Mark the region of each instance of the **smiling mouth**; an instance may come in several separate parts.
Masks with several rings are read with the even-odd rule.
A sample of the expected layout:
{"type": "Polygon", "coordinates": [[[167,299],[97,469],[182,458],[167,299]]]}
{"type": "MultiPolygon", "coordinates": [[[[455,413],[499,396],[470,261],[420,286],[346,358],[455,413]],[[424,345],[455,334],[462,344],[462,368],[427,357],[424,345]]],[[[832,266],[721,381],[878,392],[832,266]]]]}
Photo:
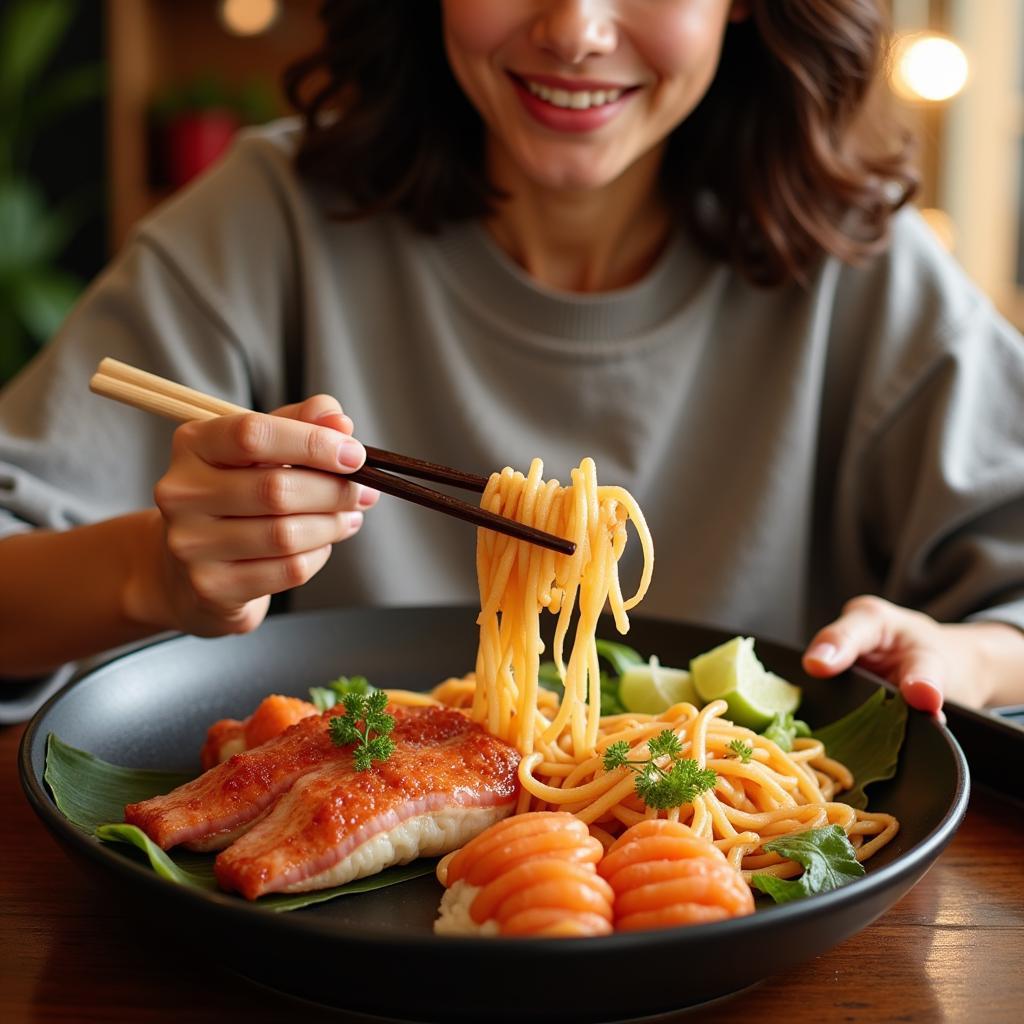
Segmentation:
{"type": "Polygon", "coordinates": [[[619,100],[623,95],[633,91],[635,87],[627,88],[585,89],[570,90],[562,88],[556,88],[516,75],[511,76],[535,97],[556,108],[571,110],[587,110],[592,108],[606,106],[619,100]]]}

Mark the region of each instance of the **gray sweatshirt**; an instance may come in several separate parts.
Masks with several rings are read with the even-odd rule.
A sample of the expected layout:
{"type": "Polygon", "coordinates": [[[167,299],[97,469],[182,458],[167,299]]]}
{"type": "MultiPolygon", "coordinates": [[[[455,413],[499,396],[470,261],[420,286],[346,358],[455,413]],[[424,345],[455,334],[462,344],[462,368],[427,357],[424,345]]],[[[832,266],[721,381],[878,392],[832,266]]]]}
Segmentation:
{"type": "MultiPolygon", "coordinates": [[[[221,165],[152,215],[88,291],[55,339],[0,395],[0,536],[38,526],[65,528],[151,505],[153,484],[167,467],[171,424],[90,394],[86,382],[106,354],[247,406],[270,410],[294,396],[328,392],[339,398],[364,442],[483,473],[509,465],[525,470],[535,455],[558,480],[586,454],[595,457],[600,480],[628,487],[644,510],[654,536],[656,563],[650,595],[638,611],[801,644],[852,596],[870,591],[948,622],[974,616],[1024,624],[1024,343],[940,248],[914,212],[899,214],[890,251],[860,268],[825,260],[807,288],[758,289],[678,235],[642,282],[602,294],[565,294],[539,286],[501,252],[478,223],[454,225],[435,236],[420,235],[394,215],[345,224],[331,217],[341,197],[299,179],[290,164],[298,128],[282,121],[244,134],[221,165]]],[[[322,572],[293,595],[292,608],[477,601],[472,527],[384,495],[356,537],[337,546],[322,572]]],[[[0,685],[0,720],[22,717],[69,675],[70,667],[46,681],[0,685]]],[[[625,591],[638,578],[640,545],[632,544],[620,566],[625,591]]]]}

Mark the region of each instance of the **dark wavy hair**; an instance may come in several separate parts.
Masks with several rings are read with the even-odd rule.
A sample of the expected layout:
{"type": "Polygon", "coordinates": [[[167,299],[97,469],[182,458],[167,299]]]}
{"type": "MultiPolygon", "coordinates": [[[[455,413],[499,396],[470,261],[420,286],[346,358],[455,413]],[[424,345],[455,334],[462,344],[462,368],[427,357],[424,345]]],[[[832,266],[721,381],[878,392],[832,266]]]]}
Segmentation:
{"type": "MultiPolygon", "coordinates": [[[[666,197],[711,255],[730,263],[750,280],[765,286],[805,280],[825,253],[855,263],[885,247],[890,217],[916,190],[918,180],[911,166],[911,139],[877,110],[870,135],[864,129],[864,107],[883,62],[887,23],[880,0],[750,0],[751,17],[728,26],[717,74],[700,104],[669,138],[661,179],[666,197]]],[[[420,0],[325,0],[320,13],[326,33],[322,47],[287,69],[283,80],[287,98],[304,117],[304,134],[295,159],[300,174],[340,188],[352,205],[351,217],[398,210],[422,231],[436,231],[442,223],[486,216],[501,197],[485,174],[483,124],[449,70],[444,50],[440,3],[420,0]]]]}

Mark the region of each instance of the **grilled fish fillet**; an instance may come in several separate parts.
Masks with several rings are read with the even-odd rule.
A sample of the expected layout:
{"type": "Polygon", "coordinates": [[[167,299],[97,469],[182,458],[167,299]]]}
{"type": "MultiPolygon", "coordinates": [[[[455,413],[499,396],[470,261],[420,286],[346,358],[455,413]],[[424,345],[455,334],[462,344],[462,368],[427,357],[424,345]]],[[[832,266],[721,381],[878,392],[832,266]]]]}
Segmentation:
{"type": "Polygon", "coordinates": [[[338,755],[328,732],[328,716],[315,715],[303,719],[270,741],[235,756],[167,794],[125,806],[125,822],[139,827],[164,850],[182,844],[197,850],[214,850],[224,848],[266,814],[274,802],[302,775],[320,766],[326,758],[338,755]]]}
{"type": "Polygon", "coordinates": [[[395,716],[394,751],[388,760],[360,773],[353,766],[350,748],[336,748],[318,768],[301,776],[263,819],[217,857],[215,868],[219,884],[252,900],[268,892],[301,892],[338,885],[417,858],[452,851],[513,810],[517,794],[518,751],[489,735],[459,711],[437,707],[389,708],[395,716]]]}

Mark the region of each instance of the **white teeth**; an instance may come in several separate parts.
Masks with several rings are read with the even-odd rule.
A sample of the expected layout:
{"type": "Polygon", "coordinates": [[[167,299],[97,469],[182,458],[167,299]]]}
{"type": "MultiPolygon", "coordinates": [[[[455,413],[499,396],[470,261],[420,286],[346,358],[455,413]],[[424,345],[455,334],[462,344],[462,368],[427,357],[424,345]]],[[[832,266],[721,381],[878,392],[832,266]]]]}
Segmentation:
{"type": "Polygon", "coordinates": [[[552,89],[547,86],[527,80],[526,85],[532,94],[557,107],[570,109],[581,110],[602,106],[620,99],[623,90],[619,89],[588,91],[584,90],[570,91],[563,89],[552,89]]]}

